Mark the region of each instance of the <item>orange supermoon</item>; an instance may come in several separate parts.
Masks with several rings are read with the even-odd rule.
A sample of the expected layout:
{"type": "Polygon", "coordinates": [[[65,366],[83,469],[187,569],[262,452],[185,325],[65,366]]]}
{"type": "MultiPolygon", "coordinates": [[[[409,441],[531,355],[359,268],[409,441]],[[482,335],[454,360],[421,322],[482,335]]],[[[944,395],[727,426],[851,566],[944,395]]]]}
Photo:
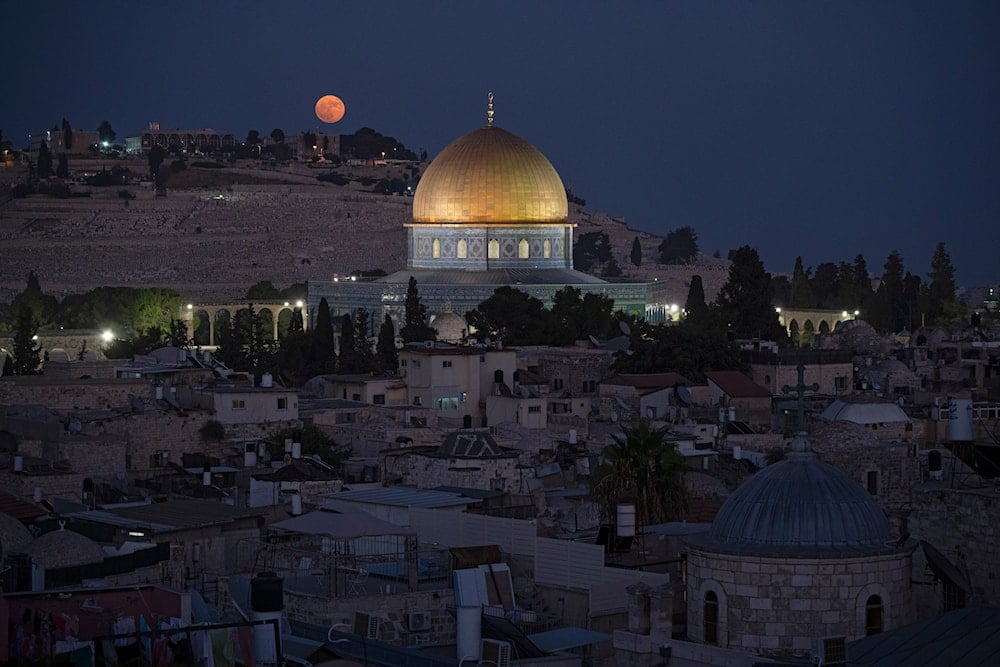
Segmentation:
{"type": "Polygon", "coordinates": [[[343,102],[339,97],[332,95],[325,95],[318,100],[315,105],[315,112],[317,117],[322,121],[328,123],[335,123],[339,121],[344,117],[345,111],[345,106],[343,102]]]}

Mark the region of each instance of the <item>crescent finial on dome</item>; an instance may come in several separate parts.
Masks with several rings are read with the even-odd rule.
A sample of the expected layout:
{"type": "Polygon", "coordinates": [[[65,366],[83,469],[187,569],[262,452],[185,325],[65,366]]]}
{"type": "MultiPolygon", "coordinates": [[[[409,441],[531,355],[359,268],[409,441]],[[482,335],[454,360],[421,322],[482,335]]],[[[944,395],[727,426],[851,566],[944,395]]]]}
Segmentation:
{"type": "Polygon", "coordinates": [[[494,115],[493,102],[494,96],[492,90],[488,94],[488,105],[487,114],[488,126],[491,127],[493,126],[494,115]]]}

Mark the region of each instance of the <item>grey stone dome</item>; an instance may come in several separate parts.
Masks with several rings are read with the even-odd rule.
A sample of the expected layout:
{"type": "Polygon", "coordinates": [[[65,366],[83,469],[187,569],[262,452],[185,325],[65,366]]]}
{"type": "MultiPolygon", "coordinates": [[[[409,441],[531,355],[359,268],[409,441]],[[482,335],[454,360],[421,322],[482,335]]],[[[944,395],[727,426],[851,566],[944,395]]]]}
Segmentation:
{"type": "Polygon", "coordinates": [[[28,555],[37,563],[47,568],[58,568],[99,563],[104,560],[104,552],[100,545],[85,536],[70,530],[60,529],[41,535],[23,548],[23,552],[28,555]]]}
{"type": "Polygon", "coordinates": [[[890,539],[888,521],[876,502],[867,491],[836,468],[821,461],[811,452],[792,452],[782,461],[766,467],[744,483],[724,502],[709,531],[689,538],[689,543],[698,548],[732,554],[768,556],[795,556],[816,558],[861,556],[895,551],[895,542],[890,539]]]}

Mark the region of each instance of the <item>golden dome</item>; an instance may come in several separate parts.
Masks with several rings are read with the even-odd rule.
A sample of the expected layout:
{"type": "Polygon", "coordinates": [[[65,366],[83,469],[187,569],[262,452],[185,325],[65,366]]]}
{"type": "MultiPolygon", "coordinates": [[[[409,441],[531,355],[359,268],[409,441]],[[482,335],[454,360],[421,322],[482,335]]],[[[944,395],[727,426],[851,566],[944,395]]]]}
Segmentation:
{"type": "Polygon", "coordinates": [[[427,168],[419,181],[413,200],[413,223],[565,223],[568,218],[566,190],[558,174],[546,157],[528,142],[496,126],[486,126],[457,139],[443,149],[427,168]]]}

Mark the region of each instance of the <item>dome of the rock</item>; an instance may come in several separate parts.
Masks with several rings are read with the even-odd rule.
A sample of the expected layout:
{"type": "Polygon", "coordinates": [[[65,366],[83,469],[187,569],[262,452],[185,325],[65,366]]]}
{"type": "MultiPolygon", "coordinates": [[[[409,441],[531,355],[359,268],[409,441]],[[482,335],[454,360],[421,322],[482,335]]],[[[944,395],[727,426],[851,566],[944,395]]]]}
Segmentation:
{"type": "Polygon", "coordinates": [[[494,126],[487,126],[460,137],[444,148],[425,170],[415,192],[413,206],[413,223],[449,223],[537,223],[541,224],[566,223],[568,216],[567,195],[561,179],[549,160],[531,144],[511,133],[494,126]]]}

